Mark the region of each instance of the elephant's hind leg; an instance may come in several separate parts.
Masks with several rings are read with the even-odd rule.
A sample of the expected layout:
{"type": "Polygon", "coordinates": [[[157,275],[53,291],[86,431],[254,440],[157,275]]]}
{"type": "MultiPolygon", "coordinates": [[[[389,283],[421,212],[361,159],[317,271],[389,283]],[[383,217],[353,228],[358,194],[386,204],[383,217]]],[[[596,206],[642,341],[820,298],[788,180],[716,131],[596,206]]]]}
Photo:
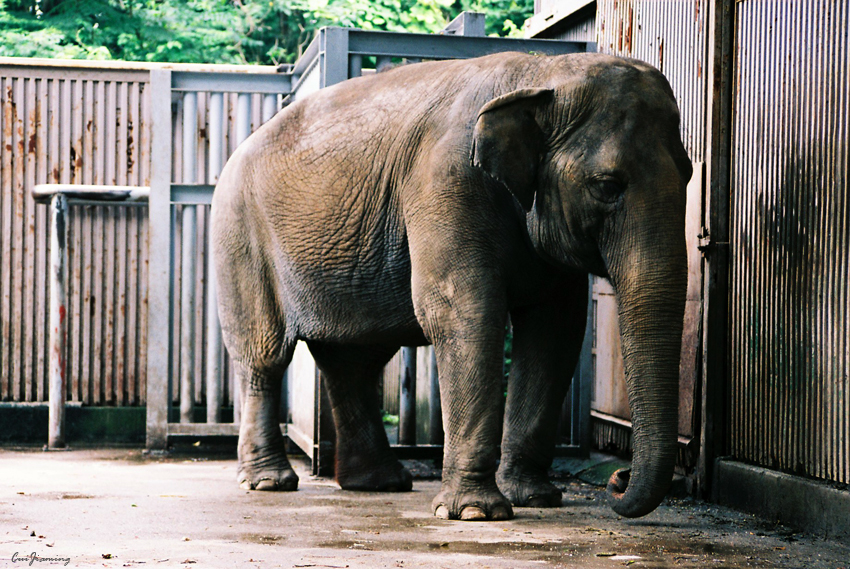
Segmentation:
{"type": "Polygon", "coordinates": [[[514,506],[555,507],[562,505],[562,492],[549,481],[548,474],[554,455],[560,410],[578,359],[586,323],[587,277],[580,275],[563,284],[555,294],[542,304],[512,311],[511,316],[514,334],[511,372],[509,377],[501,460],[496,480],[500,489],[514,506]]]}
{"type": "Polygon", "coordinates": [[[241,488],[248,490],[283,491],[297,490],[298,478],[287,459],[285,442],[281,432],[279,414],[282,376],[286,366],[275,366],[262,369],[253,369],[240,362],[234,362],[236,376],[242,387],[242,416],[240,426],[238,449],[238,469],[237,480],[241,488]]]}
{"type": "Polygon", "coordinates": [[[412,489],[412,476],[392,454],[383,425],[377,390],[378,381],[383,368],[395,352],[396,348],[365,346],[344,346],[310,342],[309,347],[323,375],[331,404],[336,431],[336,459],[335,470],[337,481],[343,489],[371,491],[408,491],[412,489]]]}
{"type": "Polygon", "coordinates": [[[241,387],[241,418],[238,447],[238,482],[241,488],[259,490],[297,490],[298,479],[287,458],[284,438],[281,432],[279,415],[282,378],[294,350],[295,341],[287,336],[285,319],[279,307],[274,289],[277,282],[252,237],[237,231],[225,232],[221,228],[240,227],[234,223],[229,226],[217,226],[214,233],[220,317],[225,345],[234,363],[235,379],[241,387]]]}

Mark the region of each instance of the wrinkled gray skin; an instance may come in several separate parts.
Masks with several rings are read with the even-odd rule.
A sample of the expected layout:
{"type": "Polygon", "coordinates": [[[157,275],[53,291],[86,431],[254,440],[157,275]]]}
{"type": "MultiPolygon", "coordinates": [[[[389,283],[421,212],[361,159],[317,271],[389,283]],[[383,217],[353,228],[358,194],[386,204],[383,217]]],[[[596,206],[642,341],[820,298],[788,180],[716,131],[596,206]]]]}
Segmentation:
{"type": "Polygon", "coordinates": [[[506,53],[471,60],[421,63],[345,82],[288,106],[241,145],[224,169],[212,203],[212,232],[225,344],[234,360],[243,395],[238,478],[244,489],[295,490],[298,481],[285,456],[278,415],[281,379],[298,339],[306,341],[325,378],[337,431],[337,481],[345,489],[410,490],[411,476],[392,455],[381,422],[375,391],[380,371],[400,345],[434,344],[438,360],[445,440],[442,489],[431,504],[437,516],[455,519],[508,519],[513,505],[559,506],[562,495],[546,478],[553,456],[558,413],[578,357],[585,323],[587,272],[609,278],[616,291],[634,433],[633,469],[615,474],[609,487],[613,509],[625,516],[641,516],[653,510],[665,495],[673,474],[677,420],[677,381],[686,281],[684,229],[685,187],[692,171],[678,132],[679,114],[669,85],[657,70],[639,62],[594,54],[548,57],[506,53]],[[503,342],[508,315],[514,331],[513,359],[503,426],[500,402],[503,342]]]}

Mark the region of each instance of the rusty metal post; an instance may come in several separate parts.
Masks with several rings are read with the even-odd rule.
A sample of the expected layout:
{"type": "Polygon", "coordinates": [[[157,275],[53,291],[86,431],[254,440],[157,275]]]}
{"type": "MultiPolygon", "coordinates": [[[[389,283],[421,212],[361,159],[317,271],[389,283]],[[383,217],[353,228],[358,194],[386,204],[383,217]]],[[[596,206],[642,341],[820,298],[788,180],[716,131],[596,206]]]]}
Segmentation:
{"type": "Polygon", "coordinates": [[[56,193],[50,200],[51,231],[50,244],[50,273],[49,288],[50,302],[49,325],[49,420],[48,449],[65,448],[65,415],[66,381],[65,351],[66,339],[66,298],[65,283],[67,254],[66,249],[67,228],[66,223],[67,199],[62,193],[56,193]]]}
{"type": "Polygon", "coordinates": [[[416,440],[416,347],[402,347],[403,370],[401,379],[400,394],[399,423],[399,444],[415,446],[416,440]]]}
{"type": "Polygon", "coordinates": [[[729,207],[731,187],[731,168],[734,77],[735,12],[737,4],[732,0],[721,0],[711,4],[709,19],[710,50],[709,55],[712,92],[708,94],[707,145],[708,149],[706,191],[707,210],[703,235],[707,235],[710,243],[726,243],[728,246],[710,247],[706,259],[703,299],[703,333],[702,376],[700,446],[697,468],[698,495],[709,499],[713,489],[714,460],[725,453],[725,442],[727,431],[726,405],[728,380],[728,340],[729,262],[729,207]]]}

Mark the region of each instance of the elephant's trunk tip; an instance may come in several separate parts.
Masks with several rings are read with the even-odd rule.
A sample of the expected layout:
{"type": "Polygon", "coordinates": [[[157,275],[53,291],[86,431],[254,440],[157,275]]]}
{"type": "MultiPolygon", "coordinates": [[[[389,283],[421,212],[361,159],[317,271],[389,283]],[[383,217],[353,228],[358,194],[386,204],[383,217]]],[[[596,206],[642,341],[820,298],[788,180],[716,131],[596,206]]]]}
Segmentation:
{"type": "Polygon", "coordinates": [[[642,492],[635,488],[628,488],[631,477],[631,469],[619,469],[611,475],[607,485],[607,491],[611,508],[618,514],[624,517],[631,518],[641,517],[650,513],[656,509],[666,495],[666,491],[648,493],[642,492]]]}

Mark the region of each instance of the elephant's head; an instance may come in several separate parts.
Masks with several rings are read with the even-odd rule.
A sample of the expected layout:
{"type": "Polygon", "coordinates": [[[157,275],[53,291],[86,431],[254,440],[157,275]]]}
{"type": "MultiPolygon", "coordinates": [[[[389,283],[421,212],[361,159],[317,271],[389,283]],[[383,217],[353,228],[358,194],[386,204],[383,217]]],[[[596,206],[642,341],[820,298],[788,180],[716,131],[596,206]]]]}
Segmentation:
{"type": "Polygon", "coordinates": [[[635,61],[597,55],[559,59],[537,84],[493,99],[480,110],[474,133],[473,162],[507,187],[527,213],[529,233],[537,251],[554,264],[585,270],[610,279],[617,295],[625,371],[633,425],[633,463],[631,471],[618,471],[608,485],[613,510],[626,517],[643,516],[656,508],[670,487],[676,456],[679,354],[681,345],[687,274],[684,226],[687,183],[693,171],[679,134],[679,112],[670,86],[659,70],[635,61]]]}

